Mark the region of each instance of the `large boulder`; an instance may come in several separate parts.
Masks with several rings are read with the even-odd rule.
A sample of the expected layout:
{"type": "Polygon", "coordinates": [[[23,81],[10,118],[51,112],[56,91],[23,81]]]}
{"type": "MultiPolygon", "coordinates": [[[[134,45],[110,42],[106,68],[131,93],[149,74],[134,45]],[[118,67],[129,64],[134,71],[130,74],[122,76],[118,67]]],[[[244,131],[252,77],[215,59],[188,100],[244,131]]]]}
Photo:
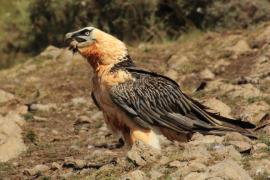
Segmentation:
{"type": "Polygon", "coordinates": [[[17,157],[20,153],[26,150],[26,147],[23,141],[21,133],[22,133],[21,126],[22,126],[24,121],[20,115],[14,113],[10,113],[5,116],[0,115],[0,162],[4,162],[9,160],[9,159],[17,157]]]}

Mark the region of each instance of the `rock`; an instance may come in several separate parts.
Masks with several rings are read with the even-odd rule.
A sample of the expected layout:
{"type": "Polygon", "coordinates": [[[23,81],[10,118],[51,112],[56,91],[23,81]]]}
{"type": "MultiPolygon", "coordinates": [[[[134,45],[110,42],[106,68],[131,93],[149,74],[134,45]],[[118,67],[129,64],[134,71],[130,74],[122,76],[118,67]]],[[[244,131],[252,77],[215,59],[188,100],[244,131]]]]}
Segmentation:
{"type": "Polygon", "coordinates": [[[87,167],[87,162],[83,160],[77,159],[72,158],[74,157],[66,157],[65,159],[64,166],[67,167],[71,167],[77,169],[81,169],[85,167],[86,165],[87,167]]]}
{"type": "Polygon", "coordinates": [[[241,141],[227,141],[229,142],[225,142],[227,143],[225,144],[232,145],[240,152],[247,152],[251,150],[252,146],[249,142],[241,141]]]}
{"type": "Polygon", "coordinates": [[[251,173],[253,176],[257,176],[261,175],[266,174],[270,175],[270,160],[268,159],[260,159],[262,160],[257,160],[249,161],[249,162],[251,169],[251,173]]]}
{"type": "Polygon", "coordinates": [[[203,164],[196,161],[189,161],[191,162],[187,162],[185,166],[178,168],[178,170],[171,174],[172,179],[174,176],[175,178],[179,177],[183,177],[187,175],[192,172],[203,172],[207,169],[206,165],[203,164]]]}
{"type": "Polygon", "coordinates": [[[243,39],[242,39],[238,41],[234,46],[226,48],[224,49],[227,50],[232,51],[237,55],[241,54],[245,52],[250,51],[250,49],[249,45],[247,41],[243,39]]]}
{"type": "Polygon", "coordinates": [[[92,119],[87,116],[79,116],[78,120],[79,122],[83,122],[92,123],[93,122],[92,119]]]}
{"type": "Polygon", "coordinates": [[[220,95],[225,95],[232,99],[240,97],[243,98],[248,99],[263,96],[264,94],[258,89],[251,84],[234,85],[222,82],[221,80],[216,80],[208,82],[204,90],[207,91],[212,91],[219,92],[220,95]]]}
{"type": "Polygon", "coordinates": [[[127,158],[133,162],[137,165],[139,166],[143,166],[149,163],[152,163],[158,160],[161,156],[160,151],[149,146],[145,144],[141,141],[136,141],[132,147],[132,148],[127,154],[127,158]]]}
{"type": "Polygon", "coordinates": [[[220,115],[230,118],[232,118],[230,114],[231,112],[231,108],[227,105],[221,101],[215,98],[209,98],[211,99],[206,99],[203,104],[208,107],[212,110],[214,111],[212,112],[220,113],[220,115]]]}
{"type": "Polygon", "coordinates": [[[37,116],[33,116],[33,120],[37,122],[44,122],[48,121],[48,118],[37,116]]]}
{"type": "Polygon", "coordinates": [[[214,157],[216,158],[214,159],[222,160],[227,159],[231,159],[237,161],[241,161],[242,159],[242,155],[232,146],[225,146],[219,145],[221,146],[217,146],[213,148],[215,150],[211,152],[213,158],[214,157]]]}
{"type": "Polygon", "coordinates": [[[262,132],[267,135],[270,135],[270,125],[268,125],[262,129],[262,132]]]}
{"type": "Polygon", "coordinates": [[[13,94],[7,92],[0,89],[0,103],[4,103],[11,100],[15,98],[13,94]]]}
{"type": "Polygon", "coordinates": [[[186,144],[184,151],[182,155],[184,160],[189,160],[187,161],[193,160],[197,160],[198,162],[205,163],[211,158],[211,156],[209,152],[206,147],[207,146],[194,146],[190,144],[186,144]]]}
{"type": "Polygon", "coordinates": [[[29,111],[40,111],[49,112],[49,111],[57,109],[57,108],[56,104],[31,104],[29,109],[31,110],[29,111]]]}
{"type": "Polygon", "coordinates": [[[71,179],[71,177],[75,174],[71,171],[69,172],[67,172],[63,174],[62,173],[60,177],[64,179],[71,179]]]}
{"type": "Polygon", "coordinates": [[[176,82],[179,77],[179,75],[177,71],[173,69],[169,69],[164,75],[169,77],[174,80],[175,80],[176,82]]]}
{"type": "Polygon", "coordinates": [[[203,173],[193,172],[189,174],[182,179],[185,180],[202,180],[209,179],[208,176],[208,174],[207,173],[203,173]]]}
{"type": "Polygon", "coordinates": [[[169,158],[166,156],[162,156],[159,161],[158,163],[161,165],[164,165],[169,163],[170,162],[170,158],[169,158]]]}
{"type": "Polygon", "coordinates": [[[9,159],[17,157],[19,154],[27,149],[23,141],[21,126],[22,126],[24,122],[23,118],[19,115],[13,112],[11,112],[5,116],[0,116],[0,162],[4,162],[9,160],[9,159]]]}
{"type": "Polygon", "coordinates": [[[254,159],[258,159],[269,158],[269,153],[265,152],[254,152],[256,153],[252,154],[252,158],[254,159]]]}
{"type": "Polygon", "coordinates": [[[241,118],[253,124],[259,124],[260,121],[266,116],[268,111],[270,108],[270,107],[267,103],[263,101],[258,101],[260,102],[255,102],[249,105],[245,106],[243,112],[241,114],[241,118]]]}
{"type": "MultiPolygon", "coordinates": [[[[29,74],[37,69],[37,65],[35,64],[29,64],[24,66],[22,67],[24,68],[20,69],[20,73],[28,74],[29,72],[29,74]]],[[[30,82],[34,79],[30,77],[28,78],[27,78],[26,82],[30,82]]]]}
{"type": "Polygon", "coordinates": [[[268,24],[268,27],[263,28],[263,31],[259,32],[255,38],[253,39],[255,39],[253,43],[252,41],[252,46],[256,47],[260,47],[264,45],[265,44],[269,44],[270,40],[270,27],[268,24]]]}
{"type": "Polygon", "coordinates": [[[225,143],[231,141],[241,141],[251,143],[253,142],[247,137],[237,132],[229,132],[225,135],[224,140],[225,143]]]}
{"type": "Polygon", "coordinates": [[[71,100],[74,106],[76,106],[85,105],[89,103],[84,97],[76,97],[78,98],[74,98],[71,100]]]}
{"type": "Polygon", "coordinates": [[[169,164],[170,167],[174,167],[178,168],[183,167],[187,165],[187,162],[173,161],[170,163],[169,164]]]}
{"type": "Polygon", "coordinates": [[[103,113],[100,111],[99,111],[95,113],[91,116],[91,121],[101,119],[103,118],[103,113]]]}
{"type": "Polygon", "coordinates": [[[203,80],[213,80],[215,78],[215,74],[211,71],[208,69],[206,69],[202,71],[199,73],[200,78],[203,80]]]}
{"type": "Polygon", "coordinates": [[[172,69],[176,71],[177,73],[177,71],[181,71],[184,65],[187,64],[188,64],[189,60],[187,56],[184,56],[180,55],[180,56],[176,54],[177,55],[174,55],[169,59],[168,64],[168,69],[172,69]]]}
{"type": "Polygon", "coordinates": [[[26,175],[31,176],[33,176],[39,174],[43,174],[43,173],[48,171],[49,169],[49,167],[45,165],[39,164],[41,165],[36,165],[34,168],[30,169],[25,169],[23,173],[26,175]]]}
{"type": "Polygon", "coordinates": [[[151,170],[150,173],[150,179],[153,180],[157,180],[161,179],[162,175],[163,176],[165,175],[160,172],[156,170],[151,170]]]}
{"type": "Polygon", "coordinates": [[[0,103],[0,114],[4,114],[2,115],[9,114],[13,114],[24,115],[28,113],[28,107],[19,102],[17,99],[13,99],[13,100],[8,101],[4,103],[0,103]]]}
{"type": "Polygon", "coordinates": [[[136,170],[134,171],[133,171],[121,177],[121,180],[146,180],[149,178],[147,178],[145,173],[140,170],[136,170]]]}
{"type": "Polygon", "coordinates": [[[247,99],[257,97],[259,97],[263,95],[263,93],[258,89],[251,84],[246,84],[242,85],[239,85],[241,86],[235,85],[234,89],[230,92],[228,93],[228,97],[233,98],[241,97],[247,99]]]}
{"type": "Polygon", "coordinates": [[[199,133],[195,133],[192,137],[190,142],[189,143],[189,144],[196,145],[203,145],[201,144],[205,145],[210,144],[210,145],[215,144],[222,144],[222,143],[224,139],[224,137],[222,136],[207,135],[203,135],[199,133]]]}
{"type": "Polygon", "coordinates": [[[268,147],[268,145],[264,143],[258,143],[252,146],[252,150],[251,153],[254,154],[256,152],[260,152],[266,150],[268,147]]]}
{"type": "Polygon", "coordinates": [[[91,169],[83,169],[78,173],[81,175],[86,175],[90,174],[93,170],[91,169]]]}
{"type": "Polygon", "coordinates": [[[221,80],[213,80],[215,81],[211,81],[206,84],[205,91],[211,91],[220,92],[220,94],[224,94],[228,92],[233,90],[235,87],[235,85],[230,84],[222,82],[221,80]]]}
{"type": "Polygon", "coordinates": [[[219,177],[223,179],[248,180],[252,180],[252,179],[247,172],[234,161],[232,160],[224,160],[208,168],[208,172],[210,177],[219,177]]]}
{"type": "Polygon", "coordinates": [[[54,46],[50,45],[44,50],[44,51],[40,53],[40,56],[46,58],[52,59],[54,60],[61,54],[63,50],[54,46]]]}
{"type": "Polygon", "coordinates": [[[51,165],[51,169],[54,170],[61,170],[62,168],[62,166],[56,162],[53,162],[51,165]]]}

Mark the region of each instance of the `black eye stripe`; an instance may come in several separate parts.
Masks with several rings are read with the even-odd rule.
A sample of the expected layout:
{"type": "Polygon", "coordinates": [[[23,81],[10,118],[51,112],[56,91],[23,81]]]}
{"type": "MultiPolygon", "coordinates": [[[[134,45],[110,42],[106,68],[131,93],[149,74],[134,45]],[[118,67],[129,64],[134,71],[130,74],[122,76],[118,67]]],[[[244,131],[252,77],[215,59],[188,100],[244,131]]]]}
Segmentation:
{"type": "Polygon", "coordinates": [[[87,32],[91,33],[93,30],[93,29],[88,30],[90,29],[84,29],[86,30],[82,30],[82,31],[78,33],[81,35],[85,35],[86,31],[87,32]]]}

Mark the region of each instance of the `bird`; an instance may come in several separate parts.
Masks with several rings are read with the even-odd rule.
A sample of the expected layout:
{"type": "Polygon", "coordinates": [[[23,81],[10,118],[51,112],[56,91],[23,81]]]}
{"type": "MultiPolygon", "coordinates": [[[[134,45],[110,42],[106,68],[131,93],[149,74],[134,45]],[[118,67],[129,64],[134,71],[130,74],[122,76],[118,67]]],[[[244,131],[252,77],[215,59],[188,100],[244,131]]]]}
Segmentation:
{"type": "Polygon", "coordinates": [[[204,135],[224,135],[229,132],[237,132],[245,136],[252,138],[256,138],[251,129],[255,128],[254,124],[236,119],[231,119],[212,112],[210,109],[188,95],[181,91],[180,87],[175,81],[170,78],[152,71],[136,66],[132,59],[124,42],[114,36],[99,29],[89,26],[76,31],[65,34],[65,41],[74,53],[78,53],[87,60],[93,69],[92,86],[92,98],[97,107],[103,112],[105,122],[111,131],[119,138],[119,142],[131,146],[137,141],[141,141],[150,146],[157,149],[161,149],[160,134],[172,141],[176,141],[185,142],[189,141],[194,133],[200,133],[204,135]]]}

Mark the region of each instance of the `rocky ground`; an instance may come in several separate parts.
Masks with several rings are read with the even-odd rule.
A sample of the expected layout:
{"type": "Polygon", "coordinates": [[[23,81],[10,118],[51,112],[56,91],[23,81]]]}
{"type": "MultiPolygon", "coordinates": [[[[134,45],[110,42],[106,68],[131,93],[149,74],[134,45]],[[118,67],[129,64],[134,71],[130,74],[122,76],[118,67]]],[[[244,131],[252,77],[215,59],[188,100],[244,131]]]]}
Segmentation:
{"type": "Polygon", "coordinates": [[[256,179],[270,179],[270,126],[268,126],[270,109],[270,24],[264,24],[249,30],[243,30],[218,33],[195,33],[185,36],[176,42],[165,43],[158,45],[140,44],[137,48],[130,47],[131,55],[138,65],[166,75],[177,81],[185,92],[225,116],[239,118],[254,123],[260,128],[256,129],[259,139],[251,140],[237,133],[230,133],[223,137],[195,134],[190,142],[186,143],[171,142],[164,139],[161,153],[138,142],[129,150],[125,148],[118,149],[99,148],[95,146],[117,141],[107,129],[103,121],[102,115],[94,105],[90,97],[90,80],[92,73],[88,64],[81,58],[64,49],[59,49],[51,46],[38,56],[7,70],[0,70],[0,179],[131,179],[225,179],[237,179],[241,180],[256,179]]]}

